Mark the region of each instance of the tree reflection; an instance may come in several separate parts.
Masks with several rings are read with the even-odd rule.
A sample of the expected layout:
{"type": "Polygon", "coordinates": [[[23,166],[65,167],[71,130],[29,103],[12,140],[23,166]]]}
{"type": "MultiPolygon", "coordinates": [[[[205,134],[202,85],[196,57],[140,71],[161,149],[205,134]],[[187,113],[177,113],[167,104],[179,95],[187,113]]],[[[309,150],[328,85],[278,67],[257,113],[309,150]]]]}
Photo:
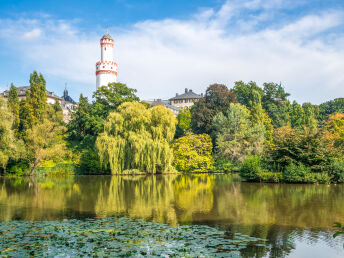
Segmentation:
{"type": "Polygon", "coordinates": [[[32,179],[28,178],[0,178],[0,221],[6,221],[18,219],[27,220],[52,220],[66,218],[78,218],[94,216],[124,216],[143,219],[173,225],[195,223],[204,223],[222,228],[230,235],[237,232],[269,240],[271,248],[250,247],[245,250],[244,255],[262,257],[262,256],[281,257],[288,255],[295,247],[294,238],[298,237],[304,239],[318,241],[320,235],[331,236],[332,225],[333,221],[340,221],[344,216],[344,185],[300,185],[245,183],[233,181],[230,175],[177,175],[139,176],[105,176],[45,177],[32,179]]]}

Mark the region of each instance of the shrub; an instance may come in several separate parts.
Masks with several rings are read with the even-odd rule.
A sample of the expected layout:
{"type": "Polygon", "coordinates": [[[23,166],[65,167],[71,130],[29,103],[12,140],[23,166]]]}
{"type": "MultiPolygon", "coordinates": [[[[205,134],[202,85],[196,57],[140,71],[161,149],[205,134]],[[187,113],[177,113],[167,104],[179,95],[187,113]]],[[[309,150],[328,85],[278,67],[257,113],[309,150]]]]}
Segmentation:
{"type": "Polygon", "coordinates": [[[283,172],[283,180],[286,182],[290,183],[294,183],[309,182],[313,180],[313,178],[311,174],[311,170],[302,164],[297,165],[297,164],[292,163],[285,167],[285,168],[283,172]]]}
{"type": "Polygon", "coordinates": [[[29,168],[28,164],[21,162],[19,163],[14,165],[10,168],[8,172],[11,174],[20,175],[18,176],[25,174],[23,173],[28,172],[29,168]]]}
{"type": "Polygon", "coordinates": [[[183,172],[208,172],[213,170],[214,166],[214,160],[212,156],[212,142],[210,136],[206,134],[202,134],[198,135],[191,133],[187,133],[187,135],[183,137],[178,138],[173,145],[174,155],[174,164],[177,170],[183,172]]]}
{"type": "Polygon", "coordinates": [[[338,161],[332,163],[329,168],[329,172],[328,173],[331,178],[331,182],[336,183],[344,183],[344,161],[338,161]]]}
{"type": "Polygon", "coordinates": [[[82,152],[82,153],[80,161],[80,169],[82,174],[89,174],[104,173],[104,171],[101,166],[98,154],[94,150],[90,149],[87,149],[82,152]]]}
{"type": "Polygon", "coordinates": [[[221,158],[216,160],[214,166],[215,164],[215,171],[218,172],[224,172],[226,173],[231,172],[232,168],[232,164],[229,160],[221,158]]]}
{"type": "Polygon", "coordinates": [[[282,181],[282,173],[278,172],[262,172],[258,175],[260,179],[260,181],[267,182],[277,183],[282,181]]]}
{"type": "Polygon", "coordinates": [[[262,166],[260,157],[253,155],[255,156],[247,156],[240,168],[239,171],[241,177],[248,181],[259,181],[259,175],[262,171],[262,166]]]}

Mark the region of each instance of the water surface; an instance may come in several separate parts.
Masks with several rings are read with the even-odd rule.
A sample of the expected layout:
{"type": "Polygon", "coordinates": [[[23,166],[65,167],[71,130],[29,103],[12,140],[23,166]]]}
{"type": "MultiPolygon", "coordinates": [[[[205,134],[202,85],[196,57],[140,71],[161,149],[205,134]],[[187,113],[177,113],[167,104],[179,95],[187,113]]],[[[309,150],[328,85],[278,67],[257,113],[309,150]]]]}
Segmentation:
{"type": "Polygon", "coordinates": [[[343,238],[332,239],[332,225],[334,221],[344,222],[344,185],[303,185],[247,183],[236,180],[229,175],[218,174],[216,175],[190,175],[128,176],[77,176],[34,178],[0,178],[0,221],[24,220],[29,221],[47,221],[66,219],[81,219],[93,217],[125,217],[168,224],[172,226],[194,224],[205,224],[225,231],[229,236],[239,233],[268,240],[269,248],[249,247],[242,251],[242,256],[273,257],[344,257],[343,238]]]}

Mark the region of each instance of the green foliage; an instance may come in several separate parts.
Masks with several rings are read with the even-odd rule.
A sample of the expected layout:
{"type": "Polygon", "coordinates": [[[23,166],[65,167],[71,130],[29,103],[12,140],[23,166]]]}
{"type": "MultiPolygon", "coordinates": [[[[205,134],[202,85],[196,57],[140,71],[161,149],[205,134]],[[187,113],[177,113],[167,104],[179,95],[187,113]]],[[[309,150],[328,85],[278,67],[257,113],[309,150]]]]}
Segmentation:
{"type": "Polygon", "coordinates": [[[283,178],[285,182],[292,183],[301,183],[306,181],[306,179],[307,175],[311,174],[311,172],[310,168],[304,166],[302,163],[298,165],[294,163],[291,163],[284,169],[283,174],[283,178]]]}
{"type": "Polygon", "coordinates": [[[25,174],[29,171],[29,167],[27,163],[23,162],[20,162],[10,167],[9,172],[11,174],[13,174],[19,176],[25,174]]]}
{"type": "Polygon", "coordinates": [[[318,117],[317,117],[319,121],[327,120],[329,116],[330,115],[336,113],[344,113],[344,98],[339,98],[329,101],[326,102],[319,105],[319,110],[318,117]]]}
{"type": "Polygon", "coordinates": [[[9,159],[15,156],[16,148],[16,144],[15,133],[13,129],[13,116],[12,112],[8,109],[7,105],[3,97],[1,95],[0,97],[0,151],[0,167],[4,172],[6,169],[7,163],[9,159]]]}
{"type": "Polygon", "coordinates": [[[119,106],[124,102],[139,101],[139,98],[135,94],[137,90],[129,88],[124,84],[120,83],[109,83],[109,85],[100,87],[94,94],[93,96],[96,100],[92,105],[88,103],[88,98],[83,96],[82,94],[80,95],[79,104],[76,110],[72,115],[72,122],[71,120],[68,126],[68,129],[70,133],[70,138],[73,139],[81,140],[88,135],[93,136],[98,136],[104,129],[104,120],[106,119],[110,112],[116,111],[119,106]]]}
{"type": "Polygon", "coordinates": [[[304,123],[305,127],[312,131],[315,131],[317,127],[318,122],[315,117],[315,109],[313,105],[309,103],[304,103],[302,106],[302,107],[304,111],[304,123]]]}
{"type": "Polygon", "coordinates": [[[219,84],[213,84],[208,87],[205,94],[205,97],[194,104],[191,109],[191,125],[193,132],[199,134],[204,133],[211,134],[213,130],[212,122],[214,117],[220,112],[225,112],[229,107],[230,103],[235,102],[235,94],[229,90],[225,85],[219,84]]]}
{"type": "Polygon", "coordinates": [[[292,129],[293,128],[302,128],[302,126],[306,123],[304,122],[305,118],[304,108],[295,101],[294,100],[291,107],[290,116],[290,120],[292,129]]]}
{"type": "Polygon", "coordinates": [[[104,132],[100,134],[96,141],[96,145],[99,151],[100,161],[105,168],[110,167],[112,173],[117,174],[127,169],[137,169],[144,172],[153,173],[165,172],[170,169],[173,155],[169,145],[173,138],[175,133],[176,120],[172,112],[163,106],[156,106],[147,110],[143,104],[136,102],[128,102],[122,104],[118,109],[118,111],[110,113],[104,127],[104,132]]]}
{"type": "Polygon", "coordinates": [[[237,161],[242,162],[247,155],[251,155],[260,154],[263,150],[264,140],[264,126],[257,124],[254,126],[250,120],[250,113],[248,109],[239,104],[230,104],[229,109],[224,113],[219,113],[214,119],[213,124],[215,132],[214,131],[216,142],[216,153],[218,157],[230,160],[235,162],[237,161]]]}
{"type": "Polygon", "coordinates": [[[177,170],[183,172],[208,172],[214,169],[214,161],[212,155],[212,142],[210,136],[206,134],[202,134],[198,135],[192,133],[188,133],[187,135],[176,140],[173,145],[174,155],[174,164],[177,170]]]}
{"type": "Polygon", "coordinates": [[[262,172],[262,163],[260,157],[259,157],[255,155],[249,156],[247,156],[244,161],[241,165],[239,172],[240,176],[244,179],[248,181],[259,181],[260,177],[260,175],[262,172]]]}
{"type": "Polygon", "coordinates": [[[177,124],[175,138],[178,138],[185,135],[185,134],[191,130],[191,114],[190,109],[186,108],[182,110],[181,110],[178,115],[177,118],[177,124]]]}
{"type": "Polygon", "coordinates": [[[289,103],[286,98],[291,94],[285,92],[284,88],[282,86],[275,83],[264,83],[264,96],[262,97],[262,101],[263,107],[267,112],[272,121],[273,127],[277,128],[288,125],[289,121],[288,107],[289,103]]]}
{"type": "Polygon", "coordinates": [[[340,154],[336,148],[334,148],[333,140],[327,137],[326,136],[323,131],[319,130],[311,132],[310,130],[298,130],[285,126],[275,130],[274,137],[274,144],[268,153],[274,161],[275,164],[274,169],[281,171],[292,162],[296,164],[300,163],[309,168],[314,172],[326,172],[333,159],[340,157],[340,154]]]}
{"type": "Polygon", "coordinates": [[[277,183],[282,182],[283,178],[283,177],[282,173],[278,172],[261,172],[258,174],[259,180],[259,181],[264,182],[277,183]]]}
{"type": "Polygon", "coordinates": [[[334,183],[344,183],[344,161],[334,161],[329,167],[328,173],[331,178],[331,181],[334,183]]]}
{"type": "Polygon", "coordinates": [[[139,98],[134,94],[138,91],[135,89],[128,88],[125,84],[121,83],[109,83],[108,85],[99,87],[94,93],[93,96],[96,100],[94,104],[94,113],[98,116],[103,117],[101,118],[106,118],[110,112],[116,110],[122,103],[126,102],[139,101],[139,98]]]}
{"type": "Polygon", "coordinates": [[[11,82],[8,99],[8,107],[9,109],[12,113],[14,119],[13,126],[13,127],[16,131],[19,127],[20,120],[19,115],[19,102],[18,93],[16,87],[11,82]]]}
{"type": "Polygon", "coordinates": [[[215,162],[214,167],[215,165],[215,171],[218,172],[222,172],[227,173],[232,171],[233,166],[230,160],[225,159],[221,158],[218,158],[215,162]]]}
{"type": "Polygon", "coordinates": [[[82,153],[80,161],[80,165],[81,173],[84,174],[100,174],[104,173],[104,169],[102,169],[101,163],[100,163],[98,154],[95,150],[91,149],[86,149],[82,151],[82,153]]]}
{"type": "Polygon", "coordinates": [[[61,136],[66,130],[62,120],[63,116],[61,112],[55,112],[53,108],[49,106],[40,123],[34,124],[31,128],[26,131],[25,140],[28,152],[27,157],[29,161],[32,168],[31,174],[33,174],[38,166],[43,162],[41,161],[52,159],[56,160],[60,159],[64,156],[65,150],[65,142],[61,140],[61,136]]]}
{"type": "Polygon", "coordinates": [[[253,91],[254,91],[259,94],[259,96],[262,98],[264,96],[264,92],[256,83],[252,81],[246,84],[243,82],[241,81],[237,81],[239,82],[235,82],[235,86],[233,88],[233,92],[234,92],[236,96],[236,100],[241,104],[247,107],[252,106],[250,102],[252,101],[252,95],[253,91]]]}
{"type": "Polygon", "coordinates": [[[333,238],[335,238],[339,236],[344,234],[344,227],[341,223],[337,222],[335,222],[333,226],[333,227],[338,231],[333,234],[333,238]]]}

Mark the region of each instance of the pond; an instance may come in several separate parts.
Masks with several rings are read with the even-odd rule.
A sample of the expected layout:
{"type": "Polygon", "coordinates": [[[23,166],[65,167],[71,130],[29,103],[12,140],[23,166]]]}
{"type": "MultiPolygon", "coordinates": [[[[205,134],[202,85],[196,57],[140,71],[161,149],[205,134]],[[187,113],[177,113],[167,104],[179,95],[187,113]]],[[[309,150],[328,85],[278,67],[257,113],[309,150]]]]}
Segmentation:
{"type": "Polygon", "coordinates": [[[20,251],[23,255],[40,253],[30,253],[31,239],[40,239],[35,245],[38,251],[54,256],[62,252],[72,255],[86,255],[94,251],[95,245],[99,244],[99,255],[118,253],[126,245],[126,252],[121,255],[156,255],[177,256],[187,254],[194,256],[218,256],[223,257],[240,255],[246,257],[344,257],[344,237],[332,238],[333,231],[332,224],[336,221],[344,222],[344,185],[305,185],[245,183],[230,175],[221,174],[181,175],[138,176],[76,176],[21,178],[0,178],[0,251],[5,248],[8,256],[20,251]],[[81,246],[84,253],[72,253],[81,246]],[[68,242],[68,246],[59,246],[62,240],[68,242]],[[51,243],[52,239],[60,239],[58,243],[51,243]],[[92,240],[84,243],[84,239],[92,240]]]}

